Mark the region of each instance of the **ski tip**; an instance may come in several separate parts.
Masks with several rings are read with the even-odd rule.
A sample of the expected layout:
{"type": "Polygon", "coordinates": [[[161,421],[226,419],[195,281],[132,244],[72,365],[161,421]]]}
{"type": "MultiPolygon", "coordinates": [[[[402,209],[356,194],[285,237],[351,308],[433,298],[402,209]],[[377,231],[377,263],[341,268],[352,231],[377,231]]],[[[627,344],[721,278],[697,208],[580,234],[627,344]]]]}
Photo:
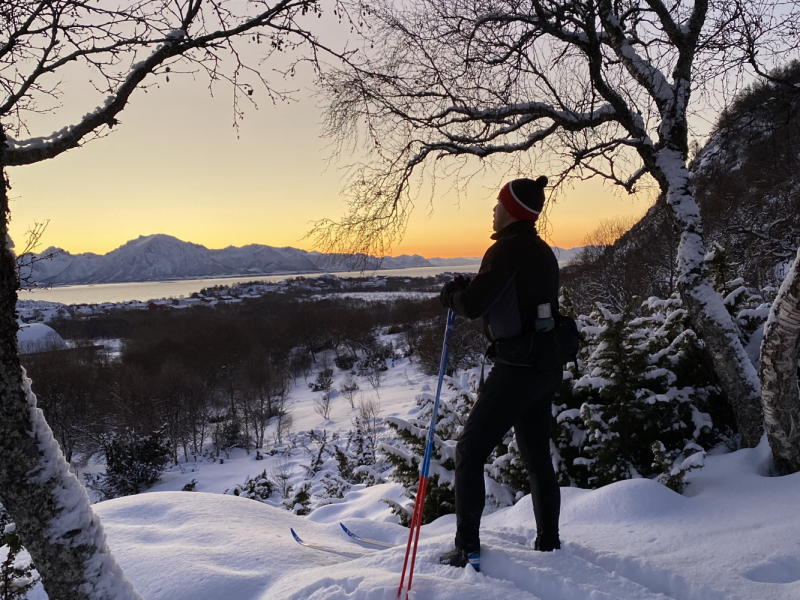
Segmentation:
{"type": "Polygon", "coordinates": [[[298,543],[302,544],[304,543],[303,541],[297,534],[292,527],[291,529],[290,527],[290,531],[293,537],[298,543]]]}
{"type": "Polygon", "coordinates": [[[340,525],[344,532],[350,537],[354,539],[358,537],[348,529],[344,524],[340,522],[340,525]]]}

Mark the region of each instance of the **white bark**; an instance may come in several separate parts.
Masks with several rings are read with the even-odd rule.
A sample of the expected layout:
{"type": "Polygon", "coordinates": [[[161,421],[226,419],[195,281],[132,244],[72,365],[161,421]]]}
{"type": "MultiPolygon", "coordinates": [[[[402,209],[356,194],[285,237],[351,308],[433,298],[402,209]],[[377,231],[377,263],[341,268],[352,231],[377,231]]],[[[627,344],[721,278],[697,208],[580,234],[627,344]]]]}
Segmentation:
{"type": "Polygon", "coordinates": [[[678,253],[678,288],[712,358],[715,371],[735,413],[742,445],[746,447],[756,447],[762,435],[764,425],[760,399],[761,390],[758,375],[741,342],[736,327],[724,306],[721,297],[711,286],[704,260],[705,252],[699,208],[688,187],[689,173],[679,152],[665,148],[658,153],[657,164],[668,183],[667,201],[681,226],[682,230],[678,253]]]}
{"type": "Polygon", "coordinates": [[[781,473],[786,474],[800,471],[800,393],[798,389],[798,362],[800,358],[800,248],[771,308],[761,347],[761,373],[762,393],[761,397],[768,440],[772,449],[776,466],[781,473]]]}
{"type": "Polygon", "coordinates": [[[18,284],[14,257],[7,234],[7,205],[6,181],[2,167],[3,141],[0,137],[0,501],[15,521],[24,546],[29,551],[50,600],[142,600],[111,555],[100,522],[93,513],[84,487],[72,473],[40,409],[36,408],[36,399],[20,366],[17,344],[17,326],[14,307],[16,303],[18,284]]]}

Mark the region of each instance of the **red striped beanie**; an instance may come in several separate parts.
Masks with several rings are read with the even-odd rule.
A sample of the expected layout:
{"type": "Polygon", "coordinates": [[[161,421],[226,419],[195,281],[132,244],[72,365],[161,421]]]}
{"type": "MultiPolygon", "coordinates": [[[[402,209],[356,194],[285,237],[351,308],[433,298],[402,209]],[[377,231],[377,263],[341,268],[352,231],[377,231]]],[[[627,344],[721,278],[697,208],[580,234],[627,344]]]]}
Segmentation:
{"type": "Polygon", "coordinates": [[[542,211],[545,199],[544,189],[548,182],[547,177],[541,176],[535,180],[527,179],[516,179],[504,185],[499,194],[499,200],[508,213],[513,217],[519,220],[527,220],[536,221],[542,211]]]}

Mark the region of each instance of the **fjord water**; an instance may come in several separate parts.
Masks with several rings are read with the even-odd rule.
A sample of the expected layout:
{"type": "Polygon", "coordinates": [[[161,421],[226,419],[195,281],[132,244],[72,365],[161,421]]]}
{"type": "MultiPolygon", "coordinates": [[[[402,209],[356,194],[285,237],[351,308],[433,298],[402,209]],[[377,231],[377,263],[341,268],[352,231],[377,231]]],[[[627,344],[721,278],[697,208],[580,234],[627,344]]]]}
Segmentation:
{"type": "MultiPolygon", "coordinates": [[[[220,285],[230,286],[245,282],[259,281],[264,282],[277,282],[301,276],[310,278],[319,277],[325,273],[312,273],[306,274],[289,273],[277,275],[255,275],[240,277],[118,283],[64,286],[18,292],[19,300],[36,300],[72,304],[94,304],[136,301],[146,301],[152,299],[186,297],[205,288],[220,285]]],[[[479,264],[459,266],[422,267],[361,272],[339,272],[331,274],[341,277],[388,276],[407,277],[428,277],[447,272],[459,272],[472,273],[477,272],[479,264]]]]}

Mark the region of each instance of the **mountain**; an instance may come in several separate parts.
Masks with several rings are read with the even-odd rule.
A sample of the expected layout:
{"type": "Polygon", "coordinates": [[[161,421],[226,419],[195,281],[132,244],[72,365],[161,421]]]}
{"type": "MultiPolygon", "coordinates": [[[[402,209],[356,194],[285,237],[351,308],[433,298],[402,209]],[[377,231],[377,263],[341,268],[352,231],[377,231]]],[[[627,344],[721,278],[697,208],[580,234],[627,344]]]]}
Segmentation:
{"type": "Polygon", "coordinates": [[[552,248],[556,257],[561,264],[567,263],[575,258],[585,247],[578,247],[567,249],[560,248],[554,246],[552,248]]]}
{"type": "Polygon", "coordinates": [[[275,272],[304,272],[315,271],[319,269],[318,265],[310,259],[307,252],[289,247],[277,248],[255,244],[241,247],[230,246],[221,250],[211,250],[207,251],[219,262],[238,273],[245,274],[259,274],[275,272]]]}
{"type": "Polygon", "coordinates": [[[428,259],[428,262],[433,266],[451,266],[455,267],[476,264],[480,264],[482,257],[451,258],[442,258],[437,257],[428,259]]]}
{"type": "Polygon", "coordinates": [[[329,271],[367,270],[382,269],[397,269],[436,266],[420,255],[402,255],[395,257],[387,256],[379,261],[376,257],[360,255],[353,256],[342,254],[325,254],[317,252],[308,252],[310,256],[320,270],[329,271]]]}
{"type": "Polygon", "coordinates": [[[87,283],[127,282],[184,278],[231,276],[237,274],[237,270],[218,262],[209,250],[203,246],[179,240],[171,236],[160,235],[142,236],[105,255],[99,269],[90,276],[87,283]]]}
{"type": "MultiPolygon", "coordinates": [[[[278,248],[264,245],[252,244],[241,247],[230,246],[223,249],[209,249],[201,245],[183,241],[165,234],[156,234],[137,238],[104,255],[86,253],[74,255],[64,250],[52,247],[39,254],[26,255],[18,261],[23,279],[39,285],[64,285],[133,282],[196,278],[343,271],[474,265],[480,263],[480,257],[427,259],[417,254],[382,258],[329,254],[286,247],[278,248]]],[[[564,250],[554,247],[558,259],[563,261],[579,249],[564,250]]]]}
{"type": "Polygon", "coordinates": [[[385,257],[380,261],[374,257],[354,257],[338,254],[326,254],[287,247],[279,248],[256,244],[239,247],[232,246],[222,249],[209,249],[201,245],[183,241],[168,235],[156,234],[137,238],[104,255],[86,253],[74,255],[60,248],[51,247],[38,254],[29,254],[18,260],[22,277],[31,284],[46,285],[64,285],[151,281],[175,279],[319,272],[356,270],[393,269],[434,266],[420,255],[385,257]]]}

